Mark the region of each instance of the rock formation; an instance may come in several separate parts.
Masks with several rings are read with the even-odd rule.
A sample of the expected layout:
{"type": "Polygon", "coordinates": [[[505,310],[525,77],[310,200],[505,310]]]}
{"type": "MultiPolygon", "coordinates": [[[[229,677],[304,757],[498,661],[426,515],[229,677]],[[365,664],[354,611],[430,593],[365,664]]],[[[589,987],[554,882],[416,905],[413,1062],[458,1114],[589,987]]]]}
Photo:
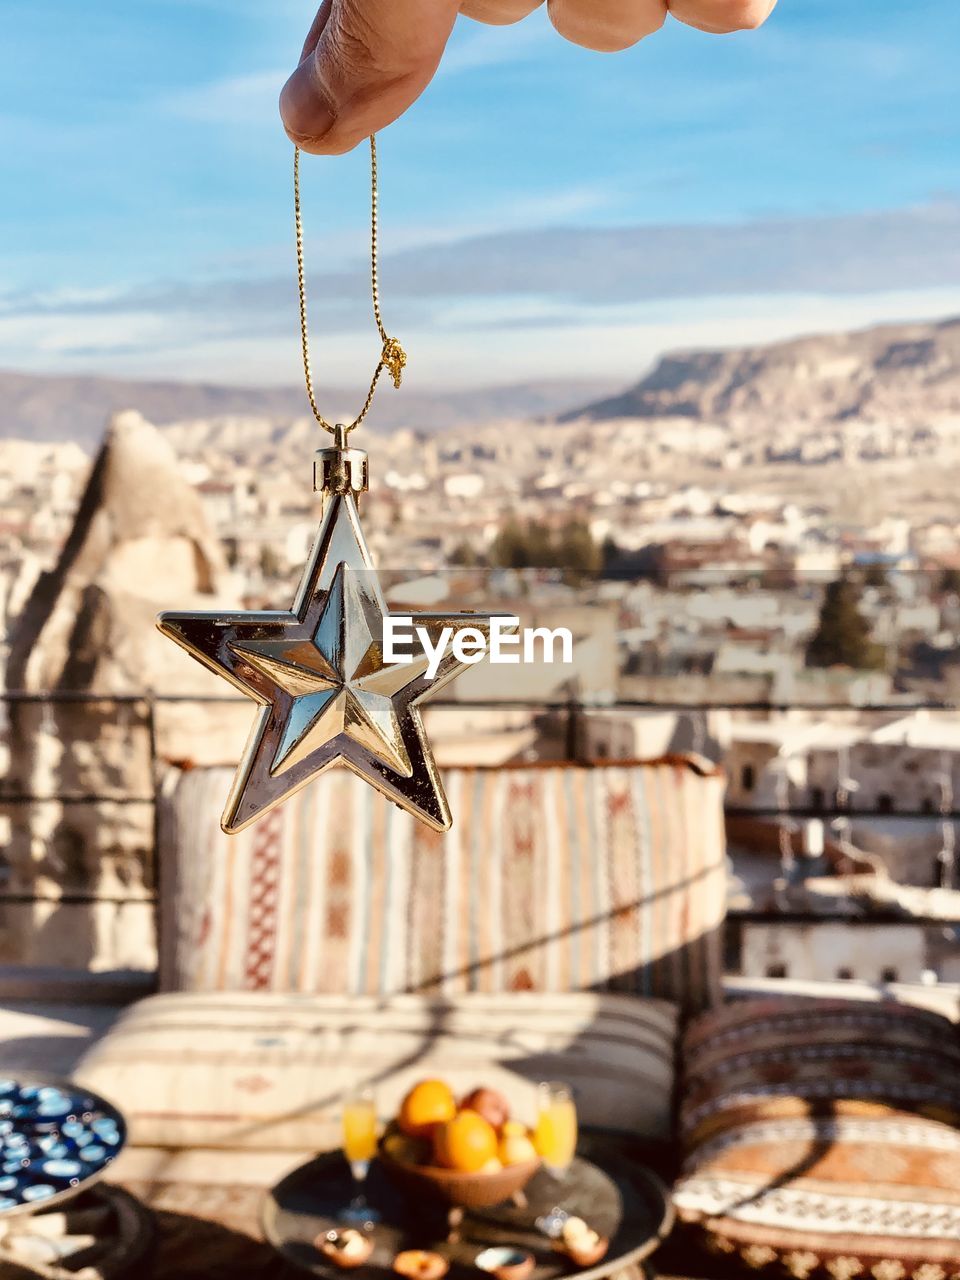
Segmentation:
{"type": "Polygon", "coordinates": [[[158,606],[175,598],[206,596],[208,601],[222,582],[225,566],[219,545],[210,533],[198,497],[178,472],[176,456],[159,432],[137,413],[127,412],[113,417],[76,513],[75,523],[54,569],[41,575],[12,632],[6,687],[15,689],[141,692],[164,685],[169,668],[165,646],[158,643],[144,650],[158,606]]]}
{"type": "Polygon", "coordinates": [[[179,473],[175,456],[161,434],[137,413],[121,413],[111,421],[57,565],[39,577],[17,619],[11,638],[5,687],[25,694],[59,694],[58,700],[13,702],[9,718],[10,757],[0,795],[42,798],[9,805],[9,839],[4,853],[7,899],[0,916],[0,960],[97,968],[152,967],[155,951],[153,927],[153,832],[154,754],[186,758],[205,748],[221,760],[242,742],[242,728],[232,747],[210,741],[222,737],[223,709],[160,715],[141,694],[220,694],[218,683],[156,632],[154,618],[163,607],[214,608],[226,601],[229,585],[221,549],[208,528],[198,497],[179,473]]]}
{"type": "Polygon", "coordinates": [[[564,420],[681,416],[706,421],[748,424],[752,417],[762,422],[783,421],[841,422],[850,418],[915,418],[919,423],[939,414],[960,414],[960,318],[937,323],[888,325],[847,333],[810,336],[762,346],[721,350],[683,351],[666,354],[640,383],[617,396],[599,401],[564,416],[564,420]]]}

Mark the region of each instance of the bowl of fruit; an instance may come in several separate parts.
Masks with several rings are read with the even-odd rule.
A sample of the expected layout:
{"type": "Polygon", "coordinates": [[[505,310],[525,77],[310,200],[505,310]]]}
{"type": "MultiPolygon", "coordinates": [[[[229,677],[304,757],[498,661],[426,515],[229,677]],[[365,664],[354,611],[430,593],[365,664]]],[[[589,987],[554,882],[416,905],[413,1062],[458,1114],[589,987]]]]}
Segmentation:
{"type": "Polygon", "coordinates": [[[476,1088],[459,1102],[446,1082],[432,1079],[419,1082],[406,1095],[395,1119],[390,1123],[381,1142],[380,1158],[386,1172],[396,1183],[409,1191],[434,1194],[453,1206],[476,1209],[490,1207],[518,1196],[541,1164],[526,1125],[511,1118],[508,1103],[500,1092],[486,1087],[476,1088]]]}

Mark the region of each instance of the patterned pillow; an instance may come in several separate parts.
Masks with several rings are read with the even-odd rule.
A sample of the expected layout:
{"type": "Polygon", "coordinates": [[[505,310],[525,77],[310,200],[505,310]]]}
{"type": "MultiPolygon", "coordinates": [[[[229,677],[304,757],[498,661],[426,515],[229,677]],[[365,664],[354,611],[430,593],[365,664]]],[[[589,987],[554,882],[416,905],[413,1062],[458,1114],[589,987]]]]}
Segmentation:
{"type": "Polygon", "coordinates": [[[503,1089],[520,1115],[534,1116],[536,1080],[559,1078],[574,1086],[583,1122],[653,1138],[667,1138],[671,1131],[677,1010],[666,1002],[588,993],[469,995],[443,1001],[406,995],[386,998],[223,993],[159,995],[137,1003],[89,1050],[75,1071],[76,1078],[110,1098],[125,1113],[133,1144],[167,1147],[322,1149],[339,1144],[341,1094],[359,1083],[375,1085],[381,1116],[394,1114],[406,1090],[416,1079],[439,1074],[461,1094],[482,1083],[503,1089]]]}
{"type": "Polygon", "coordinates": [[[457,824],[441,836],[404,814],[346,770],[332,770],[239,836],[225,837],[219,829],[219,811],[231,777],[223,768],[173,774],[161,804],[161,981],[164,989],[182,991],[260,991],[378,995],[409,992],[449,995],[471,992],[605,990],[660,997],[698,1011],[719,998],[721,967],[719,936],[725,913],[723,778],[682,757],[639,766],[453,769],[444,778],[457,824]]]}
{"type": "Polygon", "coordinates": [[[960,1128],[960,1050],[954,1025],[934,1014],[893,1004],[866,1004],[837,1000],[774,1001],[756,999],[696,1019],[685,1038],[681,1131],[687,1159],[673,1197],[680,1219],[693,1224],[708,1245],[720,1253],[736,1254],[753,1269],[773,1268],[802,1280],[821,1275],[839,1280],[960,1280],[960,1128]]]}

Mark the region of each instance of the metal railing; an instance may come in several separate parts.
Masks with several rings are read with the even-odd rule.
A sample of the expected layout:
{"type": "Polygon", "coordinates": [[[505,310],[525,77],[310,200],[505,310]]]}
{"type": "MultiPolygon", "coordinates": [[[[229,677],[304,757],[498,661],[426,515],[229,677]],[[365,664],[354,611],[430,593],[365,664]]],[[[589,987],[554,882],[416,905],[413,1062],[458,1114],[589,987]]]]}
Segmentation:
{"type": "MultiPolygon", "coordinates": [[[[41,794],[9,785],[9,779],[0,776],[0,809],[50,805],[75,806],[145,806],[151,811],[146,821],[152,831],[153,849],[157,849],[157,792],[163,763],[158,748],[157,708],[168,706],[251,705],[242,695],[105,694],[64,691],[40,692],[10,691],[0,695],[6,725],[14,709],[36,707],[55,712],[58,708],[111,707],[136,718],[130,729],[146,734],[148,771],[153,783],[150,794],[138,795],[121,790],[58,790],[41,794]]],[[[692,720],[692,736],[708,740],[708,716],[719,711],[750,714],[804,711],[813,714],[840,712],[860,716],[906,714],[917,710],[952,711],[954,706],[943,701],[901,702],[855,706],[847,702],[804,704],[776,702],[692,702],[618,699],[616,703],[592,702],[572,698],[560,700],[518,699],[470,701],[439,698],[428,705],[432,709],[527,711],[534,716],[556,717],[552,740],[566,745],[560,760],[579,764],[599,757],[584,755],[580,730],[582,719],[592,712],[611,714],[618,710],[672,712],[692,720]]],[[[731,818],[749,818],[779,824],[784,829],[815,818],[828,823],[851,819],[882,818],[884,822],[918,822],[948,824],[960,821],[960,810],[951,796],[950,808],[891,810],[885,807],[857,805],[856,795],[835,796],[831,802],[813,805],[779,800],[773,804],[727,804],[726,811],[731,818]]],[[[7,892],[0,878],[0,903],[32,899],[7,892]]],[[[63,895],[56,901],[84,900],[83,894],[63,895]]],[[[0,849],[0,877],[4,868],[3,853],[0,849]]],[[[615,764],[617,759],[604,756],[604,762],[615,764]]]]}

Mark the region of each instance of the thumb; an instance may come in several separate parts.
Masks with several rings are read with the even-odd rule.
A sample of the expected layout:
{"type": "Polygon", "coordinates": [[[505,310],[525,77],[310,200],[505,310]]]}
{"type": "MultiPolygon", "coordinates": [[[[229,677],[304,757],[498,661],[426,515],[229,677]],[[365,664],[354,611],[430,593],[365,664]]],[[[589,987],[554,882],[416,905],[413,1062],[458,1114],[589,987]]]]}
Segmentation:
{"type": "Polygon", "coordinates": [[[367,136],[392,122],[414,102],[433,78],[459,10],[459,0],[326,0],[312,26],[302,61],[281,92],[280,112],[287,135],[303,149],[320,155],[346,152],[367,136]]]}

